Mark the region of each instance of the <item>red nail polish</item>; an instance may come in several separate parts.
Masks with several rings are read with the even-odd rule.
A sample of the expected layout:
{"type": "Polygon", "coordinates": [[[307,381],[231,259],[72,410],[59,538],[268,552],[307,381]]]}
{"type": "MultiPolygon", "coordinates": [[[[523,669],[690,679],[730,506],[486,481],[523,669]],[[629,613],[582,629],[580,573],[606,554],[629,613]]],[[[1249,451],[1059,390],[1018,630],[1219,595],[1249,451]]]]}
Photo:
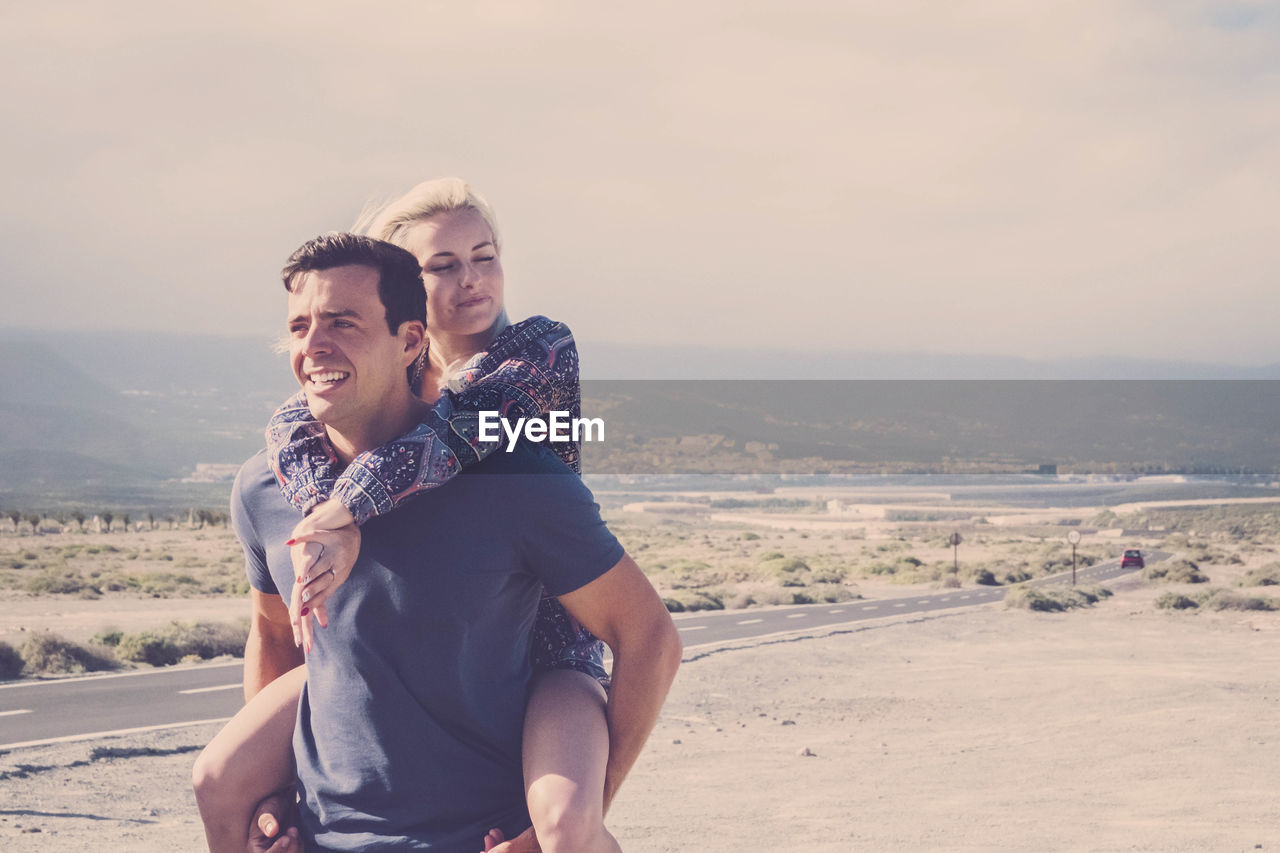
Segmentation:
{"type": "Polygon", "coordinates": [[[291,538],[286,542],[286,546],[291,546],[295,544],[296,540],[296,539],[291,538]]]}
{"type": "Polygon", "coordinates": [[[308,615],[309,609],[309,608],[304,607],[301,611],[301,615],[304,616],[308,615]]]}

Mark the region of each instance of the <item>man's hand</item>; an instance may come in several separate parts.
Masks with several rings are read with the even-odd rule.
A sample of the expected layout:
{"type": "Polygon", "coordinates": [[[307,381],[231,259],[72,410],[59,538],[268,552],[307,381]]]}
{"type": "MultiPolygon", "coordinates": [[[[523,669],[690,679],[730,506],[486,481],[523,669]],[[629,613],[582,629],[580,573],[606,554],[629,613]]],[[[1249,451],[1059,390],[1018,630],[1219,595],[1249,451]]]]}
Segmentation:
{"type": "Polygon", "coordinates": [[[258,804],[251,822],[247,850],[251,853],[303,853],[304,845],[300,838],[296,822],[296,793],[290,788],[271,795],[258,804]],[[287,819],[289,825],[281,832],[280,816],[287,819]]]}
{"type": "Polygon", "coordinates": [[[295,645],[305,645],[307,651],[311,651],[314,626],[313,619],[323,627],[327,627],[327,612],[324,606],[335,589],[348,578],[360,551],[361,534],[350,512],[337,500],[329,500],[319,506],[295,527],[290,539],[291,553],[295,579],[289,610],[295,645]]]}
{"type": "Polygon", "coordinates": [[[532,826],[513,839],[508,842],[500,829],[491,829],[485,838],[484,853],[541,853],[541,849],[532,826]]]}

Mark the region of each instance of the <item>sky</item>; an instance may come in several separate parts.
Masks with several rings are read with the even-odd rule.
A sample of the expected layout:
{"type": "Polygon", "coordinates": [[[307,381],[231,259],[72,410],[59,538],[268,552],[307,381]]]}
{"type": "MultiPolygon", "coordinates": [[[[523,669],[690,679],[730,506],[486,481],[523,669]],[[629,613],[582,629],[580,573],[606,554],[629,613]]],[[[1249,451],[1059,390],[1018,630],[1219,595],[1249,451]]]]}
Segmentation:
{"type": "Polygon", "coordinates": [[[294,3],[67,2],[8,4],[0,15],[0,171],[0,326],[135,329],[266,336],[283,328],[284,296],[276,272],[305,238],[351,225],[363,207],[432,176],[462,175],[490,199],[501,222],[510,314],[544,313],[570,323],[580,338],[638,344],[829,351],[980,353],[1038,359],[1107,355],[1258,365],[1280,361],[1280,286],[1280,4],[1170,0],[775,2],[650,3],[629,7],[583,2],[294,3]]]}

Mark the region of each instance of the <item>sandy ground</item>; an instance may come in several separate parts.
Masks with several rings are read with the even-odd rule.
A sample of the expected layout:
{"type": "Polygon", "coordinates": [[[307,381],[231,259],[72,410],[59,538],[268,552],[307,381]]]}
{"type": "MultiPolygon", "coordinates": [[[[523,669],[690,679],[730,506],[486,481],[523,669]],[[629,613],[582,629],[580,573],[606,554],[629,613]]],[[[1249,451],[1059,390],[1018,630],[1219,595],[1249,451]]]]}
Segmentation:
{"type": "MultiPolygon", "coordinates": [[[[1088,610],[1052,616],[990,607],[963,613],[713,649],[692,647],[653,737],[611,814],[611,826],[630,853],[669,851],[1229,851],[1280,848],[1280,613],[1168,613],[1151,606],[1160,589],[1131,579],[1111,584],[1117,595],[1088,610]]],[[[200,850],[201,835],[187,781],[192,760],[213,729],[200,727],[102,741],[18,750],[0,756],[0,850],[200,850]]]]}

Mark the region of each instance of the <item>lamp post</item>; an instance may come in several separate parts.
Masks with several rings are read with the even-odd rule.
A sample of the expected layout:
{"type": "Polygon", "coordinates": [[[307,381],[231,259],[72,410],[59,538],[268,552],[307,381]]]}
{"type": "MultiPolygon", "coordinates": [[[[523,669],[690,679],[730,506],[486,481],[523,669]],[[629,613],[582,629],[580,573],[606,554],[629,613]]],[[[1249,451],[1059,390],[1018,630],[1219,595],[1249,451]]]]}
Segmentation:
{"type": "Polygon", "coordinates": [[[1068,533],[1067,538],[1072,547],[1073,568],[1072,573],[1072,585],[1076,586],[1076,552],[1077,546],[1081,538],[1081,534],[1077,531],[1073,530],[1068,533]]]}

